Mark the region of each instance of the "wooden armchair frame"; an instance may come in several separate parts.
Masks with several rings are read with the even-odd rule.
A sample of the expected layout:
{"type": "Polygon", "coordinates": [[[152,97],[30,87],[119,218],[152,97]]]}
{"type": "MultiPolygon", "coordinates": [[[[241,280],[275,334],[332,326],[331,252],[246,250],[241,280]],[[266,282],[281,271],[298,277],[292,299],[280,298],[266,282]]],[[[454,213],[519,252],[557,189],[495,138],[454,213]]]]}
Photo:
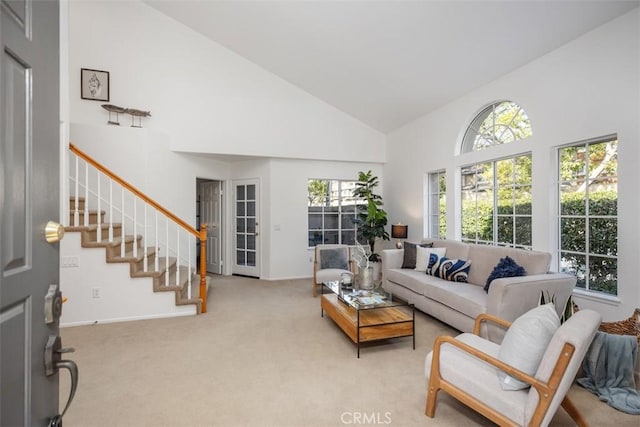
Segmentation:
{"type": "MultiPolygon", "coordinates": [[[[432,419],[435,414],[437,394],[442,390],[492,421],[502,426],[518,426],[519,424],[499,413],[471,395],[443,379],[440,373],[440,348],[445,343],[450,344],[505,372],[510,376],[531,385],[537,391],[539,398],[537,405],[530,421],[530,426],[539,426],[544,418],[559,385],[566,371],[575,349],[573,345],[565,342],[548,382],[541,381],[481,351],[450,336],[439,336],[434,343],[425,414],[432,419]]],[[[579,427],[587,427],[589,425],[566,395],[560,404],[576,423],[579,427]]],[[[510,322],[488,314],[481,314],[476,319],[473,333],[479,336],[482,322],[486,321],[495,323],[506,328],[510,326],[510,322]]]]}

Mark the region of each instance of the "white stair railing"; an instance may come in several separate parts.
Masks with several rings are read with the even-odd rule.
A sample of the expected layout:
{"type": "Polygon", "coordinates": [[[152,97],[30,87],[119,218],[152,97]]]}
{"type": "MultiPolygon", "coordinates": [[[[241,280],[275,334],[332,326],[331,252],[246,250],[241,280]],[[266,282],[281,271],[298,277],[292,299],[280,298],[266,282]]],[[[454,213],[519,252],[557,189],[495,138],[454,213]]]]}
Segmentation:
{"type": "Polygon", "coordinates": [[[164,273],[164,286],[170,286],[172,257],[175,258],[175,285],[180,284],[181,277],[180,266],[187,269],[187,298],[191,299],[191,276],[195,269],[195,261],[192,257],[191,246],[196,244],[193,236],[200,241],[200,286],[201,312],[206,313],[206,272],[205,268],[206,252],[206,223],[197,230],[112,172],[70,143],[70,164],[75,164],[70,170],[70,186],[74,192],[72,196],[74,207],[69,219],[69,227],[96,227],[97,242],[102,242],[102,209],[108,210],[108,234],[106,241],[119,246],[120,258],[131,258],[142,262],[144,272],[153,272],[164,273]],[[121,221],[119,243],[115,235],[114,214],[119,216],[121,221]],[[128,231],[133,233],[131,252],[127,252],[126,236],[128,231]],[[95,205],[97,219],[95,224],[91,224],[90,215],[95,205]],[[143,203],[143,219],[138,216],[138,203],[143,203]],[[154,253],[150,254],[147,248],[148,242],[154,242],[154,253]],[[120,187],[120,198],[114,198],[114,186],[120,187]],[[144,245],[140,254],[138,250],[139,234],[144,245]],[[159,262],[161,250],[164,258],[163,272],[159,262]],[[170,240],[170,231],[175,228],[175,240],[170,240]],[[180,251],[180,246],[188,248],[186,255],[180,251]],[[81,220],[79,204],[84,201],[81,220]],[[164,225],[163,233],[159,233],[161,221],[164,225]],[[109,195],[103,198],[103,191],[109,195]],[[153,255],[153,263],[148,259],[153,255]],[[84,194],[82,199],[79,194],[84,194]]]}

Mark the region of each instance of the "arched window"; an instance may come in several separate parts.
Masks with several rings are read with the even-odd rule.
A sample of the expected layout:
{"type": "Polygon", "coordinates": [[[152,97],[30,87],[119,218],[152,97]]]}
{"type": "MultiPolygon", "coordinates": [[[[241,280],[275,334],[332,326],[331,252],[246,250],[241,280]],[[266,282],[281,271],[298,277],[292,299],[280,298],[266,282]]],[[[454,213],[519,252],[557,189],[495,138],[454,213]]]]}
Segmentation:
{"type": "Polygon", "coordinates": [[[493,146],[503,144],[526,138],[532,135],[532,128],[528,117],[526,113],[517,103],[510,101],[499,101],[486,108],[476,116],[469,126],[464,137],[462,147],[462,152],[464,153],[481,150],[493,146]]]}
{"type": "MultiPolygon", "coordinates": [[[[488,151],[480,163],[466,164],[460,169],[461,195],[461,240],[468,242],[532,249],[532,154],[521,152],[510,157],[494,158],[488,151]]],[[[518,104],[510,101],[499,101],[482,110],[473,120],[466,130],[462,146],[462,153],[468,153],[526,138],[533,133],[527,114],[518,104]]]]}

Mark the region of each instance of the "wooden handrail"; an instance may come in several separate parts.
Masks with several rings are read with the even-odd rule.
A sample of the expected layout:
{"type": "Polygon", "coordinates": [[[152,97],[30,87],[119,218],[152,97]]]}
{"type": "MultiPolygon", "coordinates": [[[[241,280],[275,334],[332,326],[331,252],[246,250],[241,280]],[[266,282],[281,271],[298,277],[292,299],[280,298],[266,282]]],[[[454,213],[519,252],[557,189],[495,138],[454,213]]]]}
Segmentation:
{"type": "Polygon", "coordinates": [[[128,190],[175,222],[195,236],[200,238],[200,232],[194,227],[190,225],[180,218],[143,193],[135,187],[102,165],[90,156],[79,149],[73,144],[69,142],[69,147],[71,151],[93,166],[128,190]]]}
{"type": "Polygon", "coordinates": [[[207,224],[201,224],[201,229],[198,230],[165,208],[132,185],[104,166],[70,142],[69,145],[69,150],[85,161],[135,195],[193,235],[201,241],[200,249],[200,285],[201,313],[206,313],[206,254],[207,224]]]}

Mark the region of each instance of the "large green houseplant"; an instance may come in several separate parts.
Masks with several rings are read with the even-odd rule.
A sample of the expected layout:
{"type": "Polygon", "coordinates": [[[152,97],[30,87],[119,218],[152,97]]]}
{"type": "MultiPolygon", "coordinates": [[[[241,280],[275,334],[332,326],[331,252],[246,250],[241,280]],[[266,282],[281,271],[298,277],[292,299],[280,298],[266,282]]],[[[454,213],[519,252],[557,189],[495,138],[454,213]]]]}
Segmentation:
{"type": "Polygon", "coordinates": [[[389,235],[385,229],[388,221],[386,211],[380,207],[383,205],[382,197],[374,192],[375,187],[379,185],[378,177],[372,175],[371,169],[367,173],[360,171],[354,192],[354,196],[362,203],[358,203],[358,213],[356,221],[358,229],[358,240],[367,242],[370,248],[369,262],[380,262],[380,256],[374,251],[374,246],[377,239],[389,240],[389,235]]]}

